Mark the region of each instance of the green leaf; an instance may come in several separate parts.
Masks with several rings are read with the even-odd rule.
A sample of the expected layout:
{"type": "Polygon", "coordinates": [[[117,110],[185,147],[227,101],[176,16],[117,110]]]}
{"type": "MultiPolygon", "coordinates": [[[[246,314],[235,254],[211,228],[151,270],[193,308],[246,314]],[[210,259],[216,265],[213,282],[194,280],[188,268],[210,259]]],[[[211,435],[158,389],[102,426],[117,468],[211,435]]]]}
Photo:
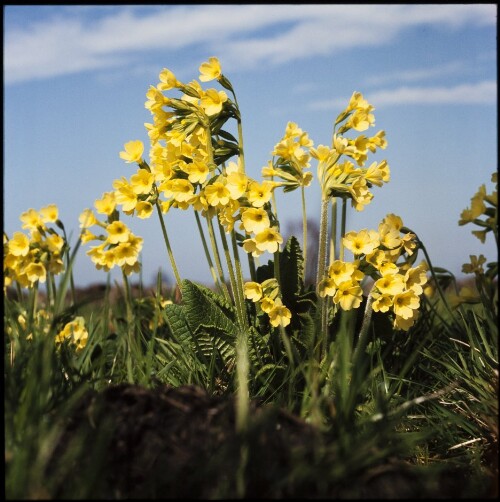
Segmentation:
{"type": "Polygon", "coordinates": [[[192,331],[187,321],[183,306],[175,304],[166,304],[163,311],[165,319],[169,327],[173,337],[180,345],[192,339],[193,334],[192,331]]]}
{"type": "Polygon", "coordinates": [[[236,316],[234,307],[221,296],[206,287],[194,283],[188,280],[183,280],[181,287],[186,318],[188,323],[195,333],[202,328],[209,329],[214,328],[218,330],[235,336],[237,329],[235,322],[236,316]]]}
{"type": "Polygon", "coordinates": [[[238,141],[233,135],[228,132],[224,130],[221,129],[216,133],[220,136],[225,139],[235,143],[236,145],[238,142],[238,141]]]}
{"type": "Polygon", "coordinates": [[[304,270],[304,261],[299,242],[295,236],[291,236],[288,240],[283,250],[280,254],[280,263],[281,285],[284,303],[287,304],[286,299],[291,299],[301,294],[304,288],[303,278],[304,270]]]}

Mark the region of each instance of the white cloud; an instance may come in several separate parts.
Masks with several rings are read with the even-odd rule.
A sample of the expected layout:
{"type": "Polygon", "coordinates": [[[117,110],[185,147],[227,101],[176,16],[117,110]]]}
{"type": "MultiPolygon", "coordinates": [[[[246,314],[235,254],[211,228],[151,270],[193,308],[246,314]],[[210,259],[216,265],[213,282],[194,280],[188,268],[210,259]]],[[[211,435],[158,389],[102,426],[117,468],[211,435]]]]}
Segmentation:
{"type": "Polygon", "coordinates": [[[275,64],[329,54],[355,47],[381,45],[393,41],[403,29],[422,24],[430,24],[455,29],[465,25],[484,25],[496,23],[496,5],[330,5],[326,4],[292,5],[245,5],[193,5],[126,7],[61,8],[59,15],[23,25],[18,21],[13,28],[6,23],[4,35],[4,76],[6,84],[10,83],[67,74],[113,66],[125,66],[132,61],[134,56],[148,50],[160,49],[170,51],[197,46],[204,46],[220,57],[226,67],[234,71],[244,65],[248,68],[264,63],[275,64]]]}
{"type": "MultiPolygon", "coordinates": [[[[423,105],[431,105],[454,104],[460,105],[483,104],[494,104],[497,100],[497,83],[494,81],[485,81],[472,84],[463,84],[450,87],[440,86],[442,87],[415,87],[403,86],[398,88],[383,90],[368,94],[365,94],[365,98],[378,109],[384,106],[401,105],[410,105],[414,104],[423,105]]],[[[312,110],[337,110],[345,107],[350,96],[344,99],[340,99],[317,101],[310,103],[308,108],[312,110]]]]}
{"type": "Polygon", "coordinates": [[[497,83],[494,81],[484,81],[479,83],[469,84],[463,84],[452,87],[402,87],[395,89],[384,91],[379,91],[372,94],[368,95],[367,99],[372,103],[377,103],[377,106],[388,105],[413,104],[486,104],[495,103],[497,98],[497,83]]]}
{"type": "Polygon", "coordinates": [[[406,70],[400,70],[391,72],[387,72],[383,74],[370,77],[366,79],[366,84],[377,85],[384,84],[388,82],[395,82],[399,81],[404,82],[412,82],[424,80],[459,74],[463,74],[468,69],[466,62],[457,61],[434,67],[410,69],[406,70]]]}

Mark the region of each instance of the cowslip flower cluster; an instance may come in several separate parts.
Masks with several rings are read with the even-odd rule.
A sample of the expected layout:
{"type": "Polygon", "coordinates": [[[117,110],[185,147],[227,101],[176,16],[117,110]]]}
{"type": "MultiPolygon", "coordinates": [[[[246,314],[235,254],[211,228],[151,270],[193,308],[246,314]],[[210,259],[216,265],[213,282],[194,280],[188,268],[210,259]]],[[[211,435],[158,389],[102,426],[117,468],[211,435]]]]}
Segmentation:
{"type": "Polygon", "coordinates": [[[85,325],[84,317],[78,316],[75,319],[65,324],[64,328],[56,335],[55,342],[59,347],[65,340],[69,340],[70,343],[74,345],[77,352],[82,350],[86,346],[89,335],[85,325]]]}
{"type": "Polygon", "coordinates": [[[372,137],[361,135],[354,139],[346,138],[343,134],[352,129],[361,132],[366,130],[374,125],[373,106],[368,103],[359,92],[354,92],[347,107],[336,119],[335,127],[340,126],[338,130],[333,132],[332,147],[321,145],[310,149],[310,153],[318,162],[317,170],[322,189],[323,198],[337,197],[350,199],[353,207],[358,211],[362,211],[367,204],[374,198],[370,189],[375,185],[379,187],[390,180],[390,170],[386,160],[371,163],[368,167],[364,168],[369,152],[374,153],[379,149],[385,149],[387,145],[384,131],[380,131],[372,137]]]}
{"type": "Polygon", "coordinates": [[[334,303],[339,305],[345,311],[360,307],[363,299],[363,291],[360,284],[365,275],[359,268],[359,261],[350,262],[346,262],[342,260],[335,260],[329,267],[327,273],[327,277],[320,281],[318,288],[318,293],[320,297],[331,296],[334,303]]]}
{"type": "MultiPolygon", "coordinates": [[[[139,168],[129,180],[123,178],[114,182],[114,199],[125,214],[147,217],[152,213],[153,206],[157,203],[162,213],[166,213],[172,208],[186,209],[190,207],[208,217],[217,216],[226,233],[232,232],[236,222],[240,222],[239,230],[245,230],[244,250],[254,256],[267,252],[275,252],[283,240],[279,232],[279,227],[271,212],[270,199],[278,183],[267,180],[260,182],[246,175],[240,162],[228,161],[232,156],[240,154],[236,138],[222,130],[222,125],[231,117],[236,118],[240,112],[225,92],[212,89],[204,90],[199,82],[194,80],[186,84],[179,81],[173,72],[165,68],[159,75],[160,82],[148,90],[145,106],[153,116],[152,123],[145,124],[151,144],[148,163],[143,159],[144,145],[140,140],[127,142],[119,156],[128,163],[137,163],[139,168]],[[183,94],[178,98],[167,97],[164,93],[176,89],[183,94]]],[[[231,90],[231,83],[223,76],[218,58],[210,58],[200,68],[200,82],[206,82],[216,79],[225,88],[231,90]]]]}
{"type": "Polygon", "coordinates": [[[267,314],[269,318],[270,324],[274,327],[280,326],[285,327],[290,324],[292,315],[290,311],[282,302],[279,292],[279,286],[277,280],[273,278],[260,283],[252,281],[246,282],[244,286],[244,293],[246,298],[260,305],[261,310],[267,314]]]}
{"type": "Polygon", "coordinates": [[[471,205],[462,211],[458,225],[463,225],[472,223],[482,228],[479,230],[473,230],[471,233],[477,237],[484,244],[488,232],[496,230],[497,223],[496,219],[498,203],[497,180],[497,174],[496,172],[491,175],[491,180],[495,185],[495,190],[488,195],[485,184],[480,186],[477,192],[471,199],[471,205]]]}
{"type": "Polygon", "coordinates": [[[98,270],[102,269],[107,272],[116,266],[120,267],[127,276],[140,270],[139,256],[143,245],[143,239],[133,234],[126,224],[119,220],[113,199],[113,192],[103,193],[102,198],[96,201],[94,205],[98,213],[107,215],[106,221],[99,220],[91,209],[85,209],[79,217],[81,232],[80,238],[83,243],[98,241],[98,245],[93,246],[86,252],[98,270]],[[106,233],[94,234],[88,229],[94,226],[100,227],[106,233]]]}
{"type": "Polygon", "coordinates": [[[273,158],[266,166],[262,168],[262,177],[274,180],[275,177],[281,180],[278,186],[283,186],[285,192],[291,191],[301,186],[306,187],[311,184],[314,175],[309,171],[304,170],[310,167],[310,157],[309,149],[313,146],[314,142],[309,138],[308,133],[303,131],[295,122],[288,122],[283,138],[275,146],[272,152],[273,158]]]}
{"type": "Polygon", "coordinates": [[[386,312],[391,311],[394,316],[394,320],[393,324],[395,328],[407,331],[414,323],[417,319],[419,314],[420,301],[420,297],[423,293],[423,287],[427,281],[427,272],[428,268],[425,262],[420,263],[422,264],[402,272],[397,266],[382,268],[381,277],[376,281],[370,295],[374,298],[373,305],[373,311],[386,312]]]}
{"type": "Polygon", "coordinates": [[[377,231],[365,229],[358,232],[353,231],[346,233],[342,240],[344,247],[353,253],[355,259],[352,263],[336,259],[329,267],[325,278],[321,280],[318,286],[318,294],[323,297],[328,296],[332,297],[334,303],[344,310],[350,310],[361,305],[363,298],[362,281],[367,275],[375,281],[370,294],[373,300],[372,306],[374,311],[391,312],[394,318],[394,328],[407,331],[414,323],[418,317],[418,310],[420,306],[420,296],[427,281],[427,265],[423,262],[415,267],[411,267],[417,246],[415,234],[406,230],[399,215],[389,214],[380,223],[377,231]]]}
{"type": "MultiPolygon", "coordinates": [[[[448,297],[453,308],[465,303],[471,304],[480,303],[486,297],[492,297],[497,299],[497,282],[498,266],[496,262],[487,263],[487,259],[483,254],[469,256],[470,262],[462,265],[462,272],[466,274],[473,274],[475,278],[475,287],[462,286],[458,294],[451,292],[448,297]]],[[[495,185],[495,190],[488,194],[484,183],[471,199],[471,205],[460,214],[459,226],[471,223],[482,229],[470,232],[484,244],[489,231],[493,233],[498,243],[498,213],[497,172],[491,175],[491,180],[495,185]]]]}
{"type": "Polygon", "coordinates": [[[25,309],[21,309],[16,318],[17,322],[6,326],[5,331],[10,336],[14,335],[21,336],[21,335],[27,340],[33,340],[33,333],[42,333],[46,335],[49,335],[52,320],[52,316],[49,311],[42,309],[38,309],[35,314],[31,323],[32,331],[28,331],[29,325],[27,320],[29,315],[25,309]]]}
{"type": "Polygon", "coordinates": [[[58,275],[64,270],[63,253],[67,246],[64,237],[59,234],[52,224],[62,229],[62,224],[59,219],[57,205],[51,204],[38,210],[30,209],[20,215],[20,219],[23,224],[22,228],[29,231],[28,235],[19,231],[15,231],[10,239],[4,233],[4,288],[10,286],[14,280],[23,288],[32,288],[36,284],[46,282],[48,273],[58,275]]]}

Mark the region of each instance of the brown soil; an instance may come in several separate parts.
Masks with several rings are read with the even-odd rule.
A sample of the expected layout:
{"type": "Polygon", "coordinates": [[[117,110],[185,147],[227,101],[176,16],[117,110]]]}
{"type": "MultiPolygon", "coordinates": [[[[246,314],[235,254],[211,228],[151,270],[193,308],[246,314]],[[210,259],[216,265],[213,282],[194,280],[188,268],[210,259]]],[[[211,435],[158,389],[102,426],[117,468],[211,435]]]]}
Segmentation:
{"type": "MultiPolygon", "coordinates": [[[[234,401],[225,397],[210,396],[203,390],[193,386],[174,388],[161,386],[153,390],[134,385],[123,384],[109,387],[100,393],[87,393],[67,421],[64,434],[54,457],[57,461],[51,467],[53,477],[59,478],[59,489],[55,497],[75,496],[84,484],[88,492],[85,497],[100,499],[205,499],[236,498],[241,491],[238,487],[238,467],[241,463],[243,439],[235,433],[234,401]],[[79,451],[77,437],[83,438],[84,454],[70,452],[79,451]],[[95,479],[90,490],[88,479],[95,479]]],[[[326,438],[312,428],[309,424],[285,411],[253,402],[251,426],[247,438],[248,444],[244,492],[245,498],[277,499],[284,498],[359,498],[363,499],[462,498],[465,479],[457,473],[445,473],[431,482],[419,474],[415,466],[401,460],[387,459],[345,480],[329,479],[325,473],[334,472],[337,459],[325,454],[326,438]]]]}

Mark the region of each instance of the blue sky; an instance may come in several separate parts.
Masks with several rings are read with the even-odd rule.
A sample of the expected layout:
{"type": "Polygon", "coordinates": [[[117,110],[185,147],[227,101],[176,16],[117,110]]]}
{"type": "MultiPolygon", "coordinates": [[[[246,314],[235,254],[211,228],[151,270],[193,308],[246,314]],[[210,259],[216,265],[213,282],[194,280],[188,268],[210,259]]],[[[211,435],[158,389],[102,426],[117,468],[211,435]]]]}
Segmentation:
{"type": "MultiPolygon", "coordinates": [[[[112,181],[134,171],[118,157],[124,143],[134,139],[149,141],[143,124],[152,118],[144,106],[146,90],[157,83],[159,71],[166,67],[185,83],[199,77],[198,65],[215,55],[235,88],[242,113],[247,173],[258,180],[289,120],[297,123],[316,144],[330,144],[333,121],[355,91],[360,91],[375,108],[376,123],[369,134],[385,129],[389,147],[372,160],[388,159],[392,180],[382,188],[373,187],[374,199],[363,212],[348,212],[348,231],[375,227],[388,212],[398,214],[426,245],[433,263],[458,274],[470,255],[481,253],[494,260],[498,251],[490,238],[484,245],[470,233],[472,226],[458,227],[459,216],[481,184],[492,190],[491,173],[497,170],[497,9],[495,4],[309,5],[253,5],[55,6],[4,6],[4,229],[8,234],[21,229],[20,213],[54,203],[60,208],[60,217],[76,242],[79,214],[112,187],[112,181]]],[[[192,212],[169,213],[166,222],[181,276],[208,283],[210,279],[192,212]]],[[[157,218],[146,220],[124,217],[135,233],[143,238],[143,282],[152,283],[159,268],[172,277],[157,218]]],[[[278,194],[278,207],[282,228],[300,220],[300,199],[298,194],[278,194]]],[[[106,281],[106,274],[96,270],[83,251],[79,253],[74,276],[78,285],[106,281]]],[[[319,218],[319,188],[314,182],[306,195],[310,218],[319,218]]]]}

